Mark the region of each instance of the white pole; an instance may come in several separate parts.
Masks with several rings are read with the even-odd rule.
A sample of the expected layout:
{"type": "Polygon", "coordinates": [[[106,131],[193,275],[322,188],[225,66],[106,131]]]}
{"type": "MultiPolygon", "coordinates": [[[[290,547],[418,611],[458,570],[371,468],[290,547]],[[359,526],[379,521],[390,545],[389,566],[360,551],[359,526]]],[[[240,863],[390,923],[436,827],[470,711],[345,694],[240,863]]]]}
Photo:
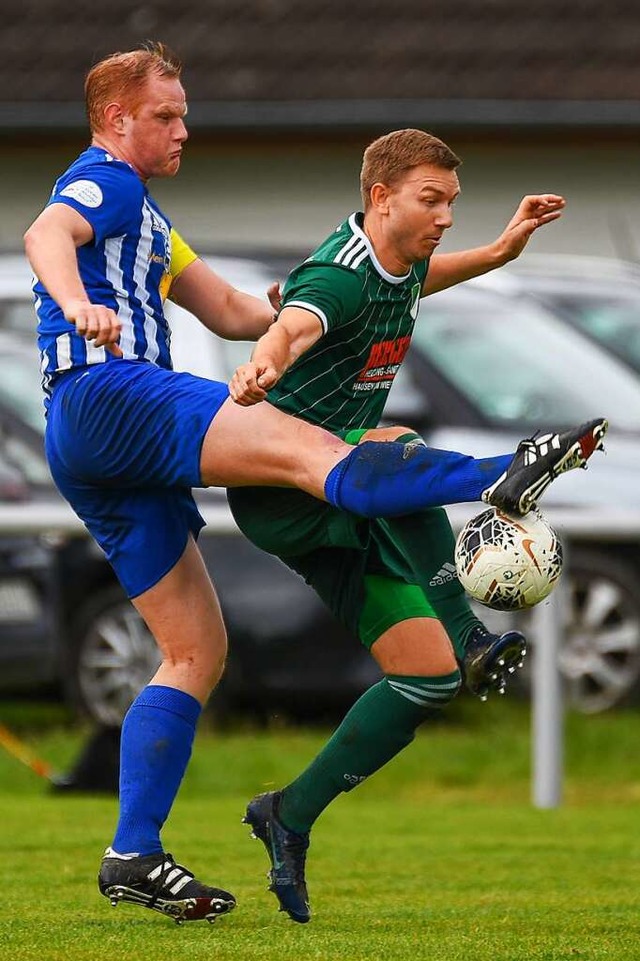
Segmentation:
{"type": "Polygon", "coordinates": [[[554,808],[560,805],[562,796],[563,758],[563,709],[562,686],[558,660],[563,628],[563,585],[562,580],[547,600],[540,603],[533,611],[533,632],[534,636],[532,690],[532,763],[533,767],[532,798],[534,805],[539,808],[554,808]]]}

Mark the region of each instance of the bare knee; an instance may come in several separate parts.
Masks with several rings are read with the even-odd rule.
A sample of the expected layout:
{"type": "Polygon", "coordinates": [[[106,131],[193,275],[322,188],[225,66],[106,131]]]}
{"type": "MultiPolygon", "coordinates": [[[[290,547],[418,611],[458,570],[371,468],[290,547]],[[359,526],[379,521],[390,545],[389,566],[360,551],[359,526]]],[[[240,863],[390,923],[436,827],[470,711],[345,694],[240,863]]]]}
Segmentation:
{"type": "Polygon", "coordinates": [[[162,662],[151,683],[175,687],[188,693],[204,704],[222,676],[225,666],[227,650],[226,635],[222,637],[219,632],[213,637],[209,638],[209,643],[202,643],[202,637],[192,644],[182,637],[179,643],[163,642],[159,644],[162,655],[162,662]]]}
{"type": "Polygon", "coordinates": [[[386,674],[393,674],[417,677],[435,677],[448,675],[457,671],[458,667],[454,651],[448,636],[441,623],[435,618],[421,617],[406,619],[394,625],[382,634],[373,645],[371,651],[381,670],[386,674]]]}

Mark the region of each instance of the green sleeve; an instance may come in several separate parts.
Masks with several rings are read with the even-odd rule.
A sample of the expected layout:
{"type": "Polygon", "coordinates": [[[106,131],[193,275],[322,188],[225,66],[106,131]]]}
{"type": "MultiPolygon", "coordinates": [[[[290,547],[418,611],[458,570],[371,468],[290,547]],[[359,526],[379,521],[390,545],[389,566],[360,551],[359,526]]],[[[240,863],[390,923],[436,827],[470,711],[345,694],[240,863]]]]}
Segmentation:
{"type": "Polygon", "coordinates": [[[318,316],[326,333],[350,321],[358,312],[361,299],[363,294],[361,281],[356,273],[350,269],[330,263],[305,262],[293,271],[286,282],[283,293],[283,306],[298,306],[309,310],[318,316]]]}

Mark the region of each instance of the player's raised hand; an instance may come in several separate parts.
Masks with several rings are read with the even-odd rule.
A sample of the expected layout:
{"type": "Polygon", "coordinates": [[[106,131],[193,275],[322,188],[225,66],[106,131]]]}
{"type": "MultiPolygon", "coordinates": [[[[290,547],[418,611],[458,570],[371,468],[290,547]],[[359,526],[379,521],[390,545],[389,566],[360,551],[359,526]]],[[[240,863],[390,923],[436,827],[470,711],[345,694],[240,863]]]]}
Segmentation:
{"type": "Polygon", "coordinates": [[[276,383],[278,377],[275,367],[270,365],[257,365],[252,362],[238,366],[229,383],[230,394],[233,400],[241,406],[250,406],[260,402],[266,398],[268,390],[276,383]]]}
{"type": "Polygon", "coordinates": [[[501,249],[504,263],[520,255],[534,232],[540,227],[560,218],[566,205],[565,199],[561,196],[553,194],[526,195],[520,203],[515,213],[497,242],[501,249]]]}
{"type": "Polygon", "coordinates": [[[121,324],[116,313],[111,309],[103,305],[94,304],[78,299],[73,299],[64,304],[64,313],[65,319],[74,324],[78,333],[97,347],[104,346],[114,357],[123,357],[122,351],[118,344],[121,331],[121,324]]]}

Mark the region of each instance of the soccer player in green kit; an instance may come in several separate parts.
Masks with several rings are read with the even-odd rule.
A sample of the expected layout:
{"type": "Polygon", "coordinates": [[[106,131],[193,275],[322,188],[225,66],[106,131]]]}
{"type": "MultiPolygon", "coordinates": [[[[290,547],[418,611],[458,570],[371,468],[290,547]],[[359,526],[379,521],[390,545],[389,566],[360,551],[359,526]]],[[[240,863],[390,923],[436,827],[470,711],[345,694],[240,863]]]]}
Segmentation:
{"type": "MultiPolygon", "coordinates": [[[[356,702],[328,743],[302,774],[283,790],[260,795],[249,803],[245,819],[267,848],[271,861],[271,889],[290,918],[303,923],[311,918],[304,872],[310,829],[324,808],[340,793],[358,785],[408,745],[431,708],[445,706],[459,691],[462,675],[471,691],[484,698],[492,687],[503,692],[506,677],[522,663],[525,641],[517,631],[498,636],[488,632],[470,609],[452,566],[454,538],[445,512],[440,507],[386,520],[366,520],[294,490],[252,487],[229,490],[229,503],[239,527],[257,546],[280,557],[311,584],[333,612],[370,650],[385,676],[356,702]]],[[[421,298],[499,266],[518,256],[535,229],[560,217],[565,200],[552,194],[525,197],[505,231],[493,244],[473,250],[432,256],[452,219],[452,207],[459,193],[458,158],[442,141],[420,130],[398,130],[376,140],[365,151],[361,179],[364,214],[353,214],[291,274],[285,286],[279,319],[257,343],[250,362],[238,368],[230,384],[231,397],[244,406],[267,400],[280,409],[332,431],[355,445],[363,440],[402,440],[409,459],[423,441],[406,427],[377,428],[394,377],[408,349],[421,298]]],[[[565,444],[565,434],[529,440],[533,461],[544,449],[535,444],[565,444]]],[[[596,442],[604,428],[601,421],[589,426],[596,442]]]]}

